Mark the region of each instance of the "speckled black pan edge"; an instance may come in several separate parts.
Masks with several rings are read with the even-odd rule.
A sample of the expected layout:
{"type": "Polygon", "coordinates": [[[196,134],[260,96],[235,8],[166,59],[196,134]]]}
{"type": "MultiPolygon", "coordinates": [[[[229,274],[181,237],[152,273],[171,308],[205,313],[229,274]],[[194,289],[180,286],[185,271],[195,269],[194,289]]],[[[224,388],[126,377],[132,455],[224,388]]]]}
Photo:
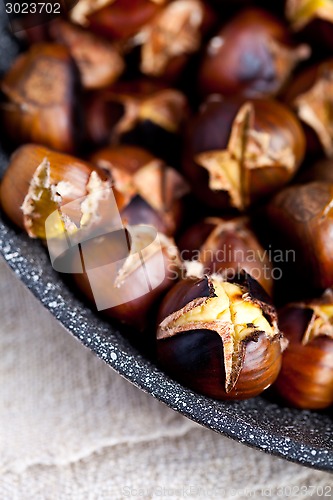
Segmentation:
{"type": "MultiPolygon", "coordinates": [[[[38,242],[29,240],[25,235],[18,232],[0,217],[0,252],[16,274],[42,303],[70,333],[124,377],[170,407],[202,425],[240,442],[283,458],[322,470],[333,471],[333,427],[331,417],[327,414],[300,411],[282,408],[261,398],[241,402],[229,403],[217,402],[196,394],[172,380],[146,359],[123,337],[118,329],[98,318],[78,300],[74,296],[51,267],[45,251],[38,242]]],[[[14,42],[0,26],[0,71],[7,67],[17,50],[14,42]]],[[[0,150],[0,174],[4,171],[7,161],[6,157],[0,150]]],[[[4,18],[0,3],[0,24],[4,18]]]]}

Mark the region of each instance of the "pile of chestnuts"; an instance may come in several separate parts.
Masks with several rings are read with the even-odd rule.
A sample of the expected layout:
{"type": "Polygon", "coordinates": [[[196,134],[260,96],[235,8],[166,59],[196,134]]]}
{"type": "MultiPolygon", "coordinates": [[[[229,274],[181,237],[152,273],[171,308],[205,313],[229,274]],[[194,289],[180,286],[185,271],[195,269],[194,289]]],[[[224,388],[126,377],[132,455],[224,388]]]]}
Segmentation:
{"type": "Polygon", "coordinates": [[[69,12],[38,26],[22,26],[18,34],[23,50],[0,80],[0,117],[3,147],[11,156],[0,186],[0,205],[5,217],[28,235],[48,246],[53,268],[68,275],[66,282],[96,313],[134,328],[137,345],[148,346],[157,364],[175,379],[196,392],[221,400],[248,399],[265,391],[280,404],[318,411],[333,405],[333,1],[285,0],[276,3],[259,0],[79,0],[69,12]]]}

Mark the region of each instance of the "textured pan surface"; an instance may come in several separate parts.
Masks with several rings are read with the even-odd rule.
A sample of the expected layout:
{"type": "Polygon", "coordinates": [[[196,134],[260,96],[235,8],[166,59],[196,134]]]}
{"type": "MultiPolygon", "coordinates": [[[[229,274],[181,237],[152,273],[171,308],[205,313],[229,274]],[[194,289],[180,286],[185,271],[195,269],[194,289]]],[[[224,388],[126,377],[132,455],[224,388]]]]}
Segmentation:
{"type": "MultiPolygon", "coordinates": [[[[136,385],[177,411],[203,425],[238,441],[292,461],[324,470],[333,471],[333,430],[332,413],[303,412],[280,407],[260,397],[245,402],[227,403],[215,401],[192,392],[170,379],[152,363],[138,352],[136,348],[122,335],[118,328],[104,322],[78,300],[64,284],[60,277],[52,270],[45,252],[39,242],[29,240],[26,236],[16,231],[0,214],[0,253],[19,277],[48,310],[56,317],[63,326],[83,344],[94,352],[115,370],[136,385]]],[[[0,77],[4,70],[9,67],[18,50],[17,44],[3,26],[6,21],[3,9],[3,3],[0,2],[0,77]]],[[[9,160],[0,148],[0,178],[9,160]]]]}

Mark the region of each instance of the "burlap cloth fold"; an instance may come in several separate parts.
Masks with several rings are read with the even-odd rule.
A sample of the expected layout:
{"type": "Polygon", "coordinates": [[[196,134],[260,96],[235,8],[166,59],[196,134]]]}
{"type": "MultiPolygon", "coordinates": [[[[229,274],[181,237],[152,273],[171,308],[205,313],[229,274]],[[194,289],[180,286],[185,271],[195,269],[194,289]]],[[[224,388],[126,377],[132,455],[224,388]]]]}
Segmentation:
{"type": "MultiPolygon", "coordinates": [[[[220,436],[193,423],[128,383],[70,336],[24,287],[0,259],[0,295],[1,299],[0,328],[1,361],[0,368],[0,499],[76,499],[159,498],[281,498],[281,489],[313,485],[331,488],[333,497],[333,476],[326,473],[319,472],[272,457],[220,436]]],[[[288,498],[301,498],[299,494],[288,498]]]]}

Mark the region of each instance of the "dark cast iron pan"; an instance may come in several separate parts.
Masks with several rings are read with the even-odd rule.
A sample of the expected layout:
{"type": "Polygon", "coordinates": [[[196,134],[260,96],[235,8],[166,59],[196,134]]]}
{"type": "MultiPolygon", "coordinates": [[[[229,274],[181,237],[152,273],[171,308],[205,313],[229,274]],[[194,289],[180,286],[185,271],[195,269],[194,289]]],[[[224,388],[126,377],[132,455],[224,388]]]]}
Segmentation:
{"type": "MultiPolygon", "coordinates": [[[[111,367],[138,387],[147,392],[173,409],[202,425],[240,442],[283,458],[321,470],[333,471],[333,430],[332,413],[301,411],[282,407],[262,397],[242,402],[220,402],[197,394],[171,379],[159,369],[146,357],[123,335],[125,329],[106,322],[101,319],[73,294],[51,267],[45,250],[38,241],[33,241],[10,225],[0,214],[0,253],[16,274],[61,324],[84,345],[93,351],[111,367]]],[[[9,66],[19,50],[17,43],[6,28],[7,20],[3,9],[4,3],[0,2],[0,77],[9,66]]],[[[0,147],[0,178],[8,162],[8,158],[0,147]]]]}

